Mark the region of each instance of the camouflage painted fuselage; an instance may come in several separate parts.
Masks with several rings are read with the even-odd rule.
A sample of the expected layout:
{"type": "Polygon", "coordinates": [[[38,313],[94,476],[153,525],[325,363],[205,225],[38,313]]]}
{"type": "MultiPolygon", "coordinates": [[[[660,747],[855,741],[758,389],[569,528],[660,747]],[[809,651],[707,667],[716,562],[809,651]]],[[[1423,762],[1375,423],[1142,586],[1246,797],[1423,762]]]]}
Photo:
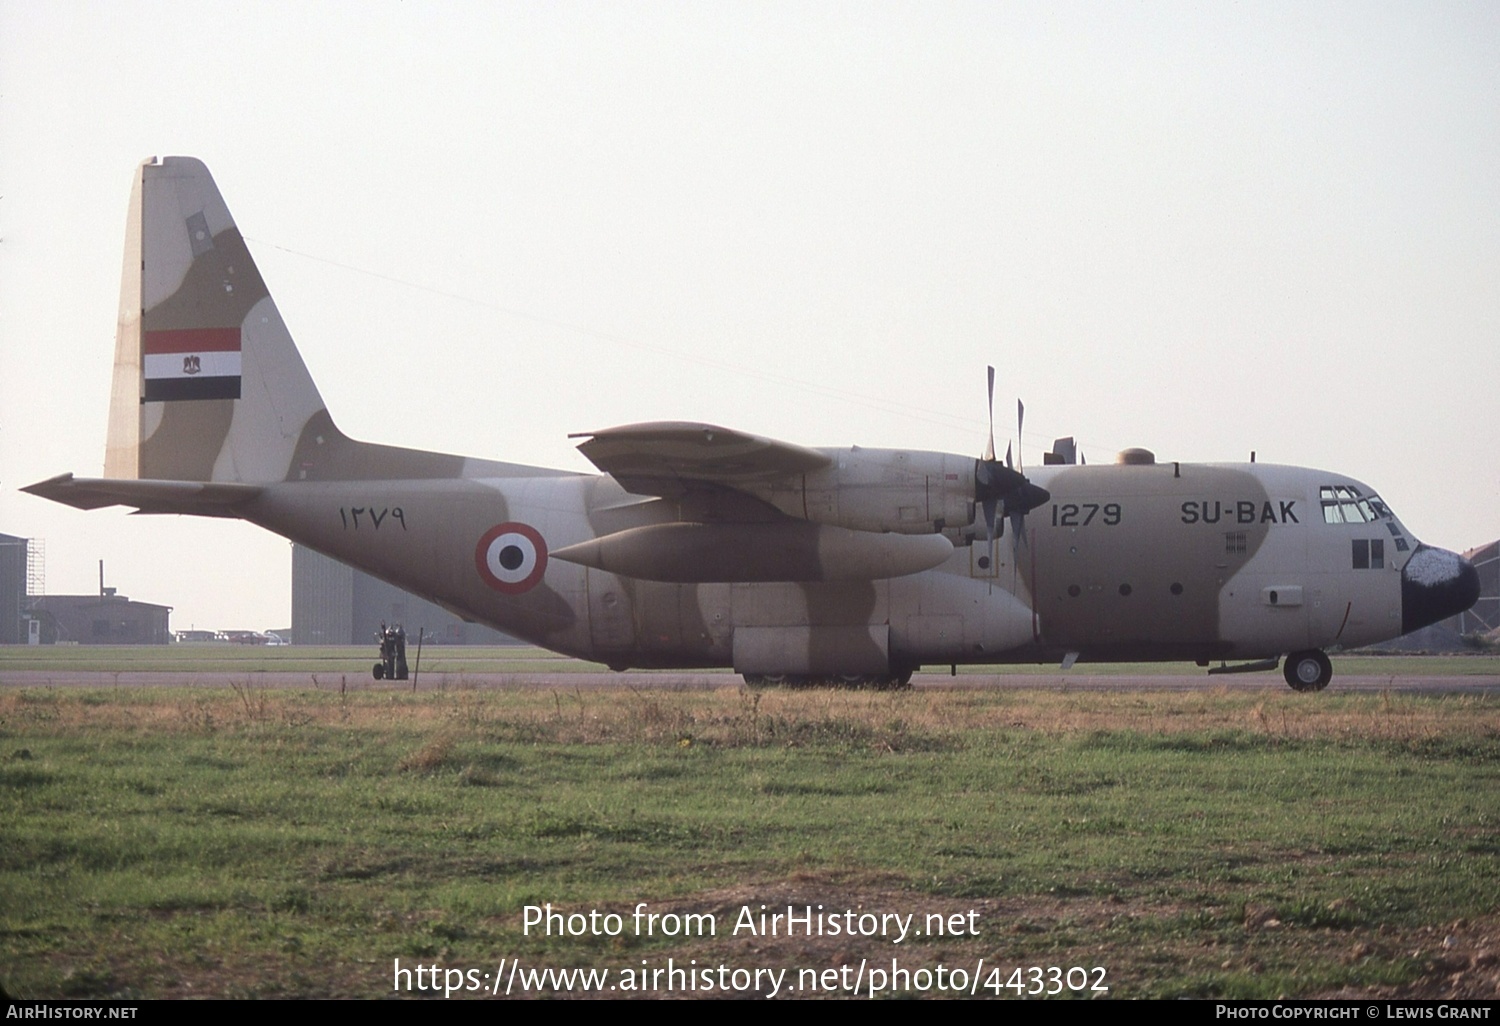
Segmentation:
{"type": "Polygon", "coordinates": [[[307,481],[274,485],[236,511],[245,518],[476,619],[558,651],[623,667],[731,666],[751,673],[882,674],[907,665],[1054,660],[1075,652],[1088,661],[1262,659],[1302,649],[1361,646],[1403,633],[1402,571],[1417,544],[1398,554],[1394,541],[1411,537],[1393,516],[1357,523],[1327,523],[1319,491],[1336,486],[1374,495],[1366,486],[1338,475],[1285,466],[1155,465],[1040,468],[1031,477],[1052,493],[1052,502],[1028,515],[1022,544],[1010,534],[990,542],[969,524],[944,564],[916,574],[867,580],[669,582],[637,579],[547,557],[547,552],[645,525],[683,523],[681,503],[666,499],[635,501],[610,478],[511,470],[504,476],[454,480],[307,481]],[[542,574],[522,590],[503,591],[482,571],[481,538],[503,523],[530,526],[541,539],[542,574]],[[1382,543],[1389,554],[1378,568],[1355,568],[1353,552],[1358,541],[1382,543]]]}

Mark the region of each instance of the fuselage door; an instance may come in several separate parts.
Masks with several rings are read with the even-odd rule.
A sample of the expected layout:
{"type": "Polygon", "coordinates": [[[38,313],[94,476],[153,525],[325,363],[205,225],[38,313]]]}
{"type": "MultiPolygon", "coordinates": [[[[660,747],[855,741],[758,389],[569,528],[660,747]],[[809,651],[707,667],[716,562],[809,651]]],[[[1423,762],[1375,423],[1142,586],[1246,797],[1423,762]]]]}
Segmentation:
{"type": "Polygon", "coordinates": [[[630,597],[617,576],[590,568],[586,576],[591,644],[602,655],[632,651],[634,645],[634,625],[630,597]]]}

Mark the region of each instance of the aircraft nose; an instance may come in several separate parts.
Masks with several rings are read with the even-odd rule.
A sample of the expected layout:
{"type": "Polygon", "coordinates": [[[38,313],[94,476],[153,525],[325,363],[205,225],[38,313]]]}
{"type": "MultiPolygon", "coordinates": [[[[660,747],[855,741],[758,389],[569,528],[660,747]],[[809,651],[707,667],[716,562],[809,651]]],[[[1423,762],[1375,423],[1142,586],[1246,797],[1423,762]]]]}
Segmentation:
{"type": "Polygon", "coordinates": [[[1481,589],[1478,572],[1472,564],[1454,552],[1419,544],[1402,571],[1402,632],[1408,633],[1467,610],[1479,599],[1481,589]]]}

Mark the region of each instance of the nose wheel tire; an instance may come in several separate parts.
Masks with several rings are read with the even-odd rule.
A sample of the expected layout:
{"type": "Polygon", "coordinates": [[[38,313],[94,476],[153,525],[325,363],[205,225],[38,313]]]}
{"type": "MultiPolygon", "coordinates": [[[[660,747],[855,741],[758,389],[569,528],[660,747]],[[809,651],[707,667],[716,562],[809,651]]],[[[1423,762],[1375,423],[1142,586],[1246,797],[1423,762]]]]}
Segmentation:
{"type": "Polygon", "coordinates": [[[1332,676],[1332,665],[1326,654],[1319,650],[1307,650],[1293,653],[1287,656],[1284,667],[1284,676],[1287,682],[1295,691],[1302,692],[1320,691],[1328,685],[1332,676]]]}

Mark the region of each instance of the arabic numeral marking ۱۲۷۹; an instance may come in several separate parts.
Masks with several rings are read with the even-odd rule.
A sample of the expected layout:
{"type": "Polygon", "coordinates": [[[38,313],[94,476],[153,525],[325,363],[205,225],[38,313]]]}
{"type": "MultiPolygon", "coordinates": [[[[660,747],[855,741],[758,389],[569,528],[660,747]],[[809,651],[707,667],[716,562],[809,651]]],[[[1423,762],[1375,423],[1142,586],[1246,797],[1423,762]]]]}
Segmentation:
{"type": "Polygon", "coordinates": [[[364,518],[364,524],[378,531],[388,516],[391,521],[399,523],[403,531],[407,529],[404,512],[401,507],[386,507],[378,509],[372,507],[340,507],[340,515],[345,530],[358,530],[362,527],[361,518],[364,518]]]}

